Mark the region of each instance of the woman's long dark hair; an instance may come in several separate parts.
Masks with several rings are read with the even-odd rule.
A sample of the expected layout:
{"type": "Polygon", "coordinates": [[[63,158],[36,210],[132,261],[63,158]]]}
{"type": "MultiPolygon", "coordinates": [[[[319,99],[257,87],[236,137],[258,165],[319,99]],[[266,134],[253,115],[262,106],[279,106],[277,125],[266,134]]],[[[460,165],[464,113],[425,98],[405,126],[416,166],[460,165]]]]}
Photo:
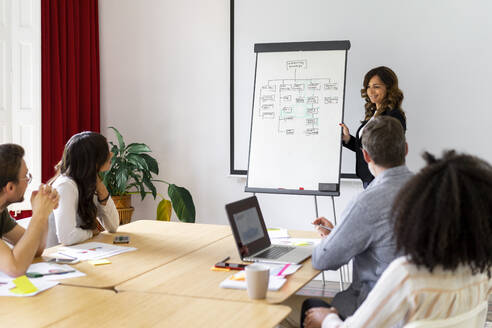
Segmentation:
{"type": "Polygon", "coordinates": [[[97,176],[100,169],[108,159],[109,151],[107,140],[103,135],[94,132],[86,131],[73,135],[65,146],[61,161],[57,164],[56,168],[57,174],[49,181],[52,182],[61,174],[67,175],[75,181],[77,185],[79,194],[78,205],[77,211],[83,223],[81,229],[94,229],[96,226],[96,220],[97,210],[93,199],[96,189],[97,176]]]}
{"type": "Polygon", "coordinates": [[[363,83],[363,89],[361,89],[361,97],[365,99],[366,102],[365,107],[365,116],[364,120],[368,120],[373,116],[379,116],[381,113],[396,110],[400,111],[405,119],[405,114],[401,107],[404,96],[398,85],[398,79],[395,73],[389,68],[384,66],[380,66],[372,69],[365,75],[363,83]],[[367,93],[367,88],[372,77],[377,75],[385,85],[387,93],[383,101],[379,110],[376,109],[376,104],[372,103],[367,93]]]}
{"type": "Polygon", "coordinates": [[[460,265],[468,265],[474,274],[478,272],[482,273],[486,272],[490,277],[492,262],[492,167],[483,160],[469,155],[457,154],[453,151],[446,151],[441,160],[428,153],[423,154],[428,164],[403,187],[396,198],[393,208],[395,220],[395,237],[398,250],[402,250],[416,266],[423,266],[432,272],[435,267],[440,266],[444,269],[454,270],[460,265]]]}

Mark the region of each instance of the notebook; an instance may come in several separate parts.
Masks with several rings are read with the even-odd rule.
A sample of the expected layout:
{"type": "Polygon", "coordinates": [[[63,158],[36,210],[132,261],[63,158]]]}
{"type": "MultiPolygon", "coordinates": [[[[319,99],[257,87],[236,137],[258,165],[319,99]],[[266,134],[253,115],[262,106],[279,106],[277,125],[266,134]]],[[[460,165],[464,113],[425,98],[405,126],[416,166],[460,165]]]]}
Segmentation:
{"type": "Polygon", "coordinates": [[[304,247],[272,245],[265,224],[256,196],[248,198],[225,205],[229,221],[240,256],[243,261],[252,262],[261,262],[291,264],[298,264],[311,256],[312,252],[312,247],[304,247]]]}

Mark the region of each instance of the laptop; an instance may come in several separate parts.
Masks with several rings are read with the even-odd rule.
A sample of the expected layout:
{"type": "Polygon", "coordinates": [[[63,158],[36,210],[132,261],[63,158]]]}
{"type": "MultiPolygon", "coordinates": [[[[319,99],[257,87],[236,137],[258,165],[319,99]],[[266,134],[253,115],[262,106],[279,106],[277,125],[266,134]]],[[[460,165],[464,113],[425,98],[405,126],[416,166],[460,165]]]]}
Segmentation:
{"type": "Polygon", "coordinates": [[[226,210],[237,247],[242,261],[251,262],[263,262],[285,264],[298,264],[311,256],[312,252],[312,247],[301,247],[278,245],[272,245],[264,221],[256,196],[237,201],[226,205],[226,210]]]}

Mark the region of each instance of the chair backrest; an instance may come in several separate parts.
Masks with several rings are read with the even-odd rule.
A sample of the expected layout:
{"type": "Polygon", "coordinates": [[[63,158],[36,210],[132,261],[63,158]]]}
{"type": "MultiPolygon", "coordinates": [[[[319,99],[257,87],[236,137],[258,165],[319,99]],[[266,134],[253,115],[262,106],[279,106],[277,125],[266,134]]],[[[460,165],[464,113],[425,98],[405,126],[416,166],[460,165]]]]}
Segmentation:
{"type": "Polygon", "coordinates": [[[55,224],[54,213],[52,212],[49,217],[48,222],[48,231],[46,243],[46,248],[47,248],[58,245],[59,244],[58,237],[57,237],[55,224]]]}
{"type": "Polygon", "coordinates": [[[404,328],[418,328],[422,327],[431,328],[449,328],[470,327],[483,328],[485,323],[488,307],[488,302],[484,301],[470,311],[463,313],[459,315],[444,319],[432,320],[420,320],[412,322],[404,326],[404,328]]]}

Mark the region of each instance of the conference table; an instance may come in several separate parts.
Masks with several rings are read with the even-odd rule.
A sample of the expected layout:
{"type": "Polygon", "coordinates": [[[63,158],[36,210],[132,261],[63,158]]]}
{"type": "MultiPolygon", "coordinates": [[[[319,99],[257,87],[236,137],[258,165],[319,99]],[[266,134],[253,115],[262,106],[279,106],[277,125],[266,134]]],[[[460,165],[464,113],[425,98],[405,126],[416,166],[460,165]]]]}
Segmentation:
{"type": "MultiPolygon", "coordinates": [[[[113,288],[117,285],[151,270],[171,262],[232,234],[229,226],[156,221],[152,220],[140,220],[119,227],[116,234],[102,233],[89,241],[111,243],[115,235],[126,235],[130,237],[130,243],[120,245],[122,246],[137,247],[136,251],[128,252],[109,258],[111,265],[93,266],[86,261],[72,266],[78,270],[87,274],[86,276],[61,280],[62,285],[67,285],[100,288],[113,288]]],[[[56,246],[45,250],[44,255],[48,255],[55,252],[60,246],[56,246]]]]}
{"type": "Polygon", "coordinates": [[[3,297],[0,302],[1,327],[138,327],[226,327],[237,326],[240,321],[242,327],[272,327],[286,317],[291,310],[286,306],[277,306],[249,303],[231,302],[188,297],[133,292],[117,293],[110,290],[59,285],[33,297],[3,297]]]}
{"type": "MultiPolygon", "coordinates": [[[[278,305],[320,273],[312,267],[310,260],[305,261],[301,269],[289,277],[285,285],[278,291],[269,291],[265,300],[249,300],[246,290],[221,289],[219,283],[235,272],[212,272],[211,267],[218,261],[228,256],[231,262],[240,262],[231,231],[229,226],[141,220],[119,227],[116,234],[102,233],[89,241],[111,243],[115,235],[130,235],[130,243],[122,246],[134,247],[138,250],[109,257],[110,264],[97,266],[84,262],[72,265],[87,276],[60,280],[60,284],[33,297],[0,297],[0,322],[5,326],[68,327],[118,326],[125,327],[143,326],[176,327],[206,326],[223,327],[229,326],[254,327],[273,327],[285,318],[291,310],[288,306],[278,305]]],[[[314,232],[290,231],[291,237],[304,238],[317,237],[314,232]]],[[[56,252],[60,245],[45,250],[44,256],[56,252]]]]}
{"type": "Polygon", "coordinates": [[[32,297],[0,297],[0,325],[3,327],[45,327],[65,318],[80,312],[105,300],[113,299],[115,292],[103,289],[83,288],[58,285],[32,297]]]}
{"type": "Polygon", "coordinates": [[[273,327],[288,315],[291,309],[286,306],[234,302],[168,295],[132,292],[117,293],[113,298],[104,300],[57,322],[49,327],[166,327],[252,327],[273,327]]]}
{"type": "MultiPolygon", "coordinates": [[[[176,260],[116,286],[116,291],[142,291],[165,294],[207,298],[235,301],[251,302],[282,303],[321,272],[314,269],[311,264],[311,259],[304,261],[302,267],[294,274],[289,276],[284,286],[278,291],[268,291],[266,299],[261,301],[253,301],[249,299],[245,290],[219,288],[219,284],[236,271],[223,272],[211,271],[213,264],[229,256],[231,263],[241,263],[235,244],[233,236],[231,235],[176,260]]],[[[295,238],[312,238],[318,236],[313,232],[289,231],[290,235],[295,238]]]]}

